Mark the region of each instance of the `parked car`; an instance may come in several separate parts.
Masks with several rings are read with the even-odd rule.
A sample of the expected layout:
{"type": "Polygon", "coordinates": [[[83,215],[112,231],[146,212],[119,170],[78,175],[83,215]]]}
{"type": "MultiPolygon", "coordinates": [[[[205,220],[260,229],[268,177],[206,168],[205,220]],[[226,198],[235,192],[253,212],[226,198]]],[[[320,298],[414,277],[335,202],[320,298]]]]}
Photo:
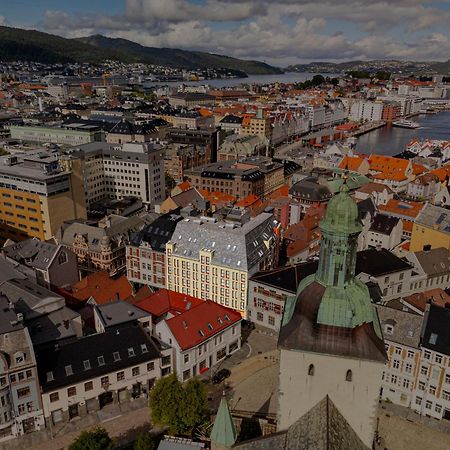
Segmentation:
{"type": "Polygon", "coordinates": [[[231,375],[231,371],[229,369],[223,368],[214,374],[212,378],[212,383],[215,384],[219,384],[231,375]]]}

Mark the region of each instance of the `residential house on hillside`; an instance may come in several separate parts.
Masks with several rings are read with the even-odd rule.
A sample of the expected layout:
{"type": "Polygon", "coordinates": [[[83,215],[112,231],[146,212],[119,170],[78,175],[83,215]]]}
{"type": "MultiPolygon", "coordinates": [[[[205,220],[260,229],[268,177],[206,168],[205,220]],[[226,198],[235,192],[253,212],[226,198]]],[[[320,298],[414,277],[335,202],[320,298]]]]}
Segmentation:
{"type": "Polygon", "coordinates": [[[439,180],[438,176],[431,173],[427,173],[417,177],[412,181],[408,184],[406,194],[411,198],[415,200],[426,201],[433,202],[436,194],[439,192],[441,186],[439,180]]]}

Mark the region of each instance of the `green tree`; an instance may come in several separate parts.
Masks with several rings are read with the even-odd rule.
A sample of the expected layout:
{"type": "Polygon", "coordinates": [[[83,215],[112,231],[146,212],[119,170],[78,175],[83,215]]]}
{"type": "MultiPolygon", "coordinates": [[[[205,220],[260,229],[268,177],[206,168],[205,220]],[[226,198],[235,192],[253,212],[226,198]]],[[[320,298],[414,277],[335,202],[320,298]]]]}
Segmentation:
{"type": "Polygon", "coordinates": [[[165,172],[165,181],[166,189],[170,191],[171,190],[176,186],[176,183],[173,177],[167,172],[165,172]]]}
{"type": "Polygon", "coordinates": [[[190,378],[184,386],[184,393],[185,395],[183,413],[183,420],[186,427],[191,428],[204,422],[207,418],[208,407],[206,397],[206,392],[204,384],[196,378],[190,378]]]}
{"type": "Polygon", "coordinates": [[[139,434],[134,444],[133,449],[134,450],[156,450],[156,447],[157,448],[155,439],[152,437],[148,431],[146,431],[140,434],[139,434]]]}
{"type": "Polygon", "coordinates": [[[186,432],[182,418],[182,409],[184,405],[184,391],[182,386],[175,373],[158,380],[151,391],[150,397],[151,419],[154,424],[168,427],[171,434],[185,433],[186,432]]]}
{"type": "Polygon", "coordinates": [[[184,385],[180,382],[175,374],[172,374],[167,377],[159,379],[151,391],[149,404],[151,411],[151,417],[153,424],[168,428],[170,434],[188,434],[194,427],[203,423],[207,418],[207,407],[206,392],[202,382],[195,378],[191,379],[184,385]]]}
{"type": "Polygon", "coordinates": [[[111,450],[113,447],[113,442],[108,433],[104,428],[98,427],[91,430],[83,431],[73,443],[69,446],[69,450],[111,450]]]}

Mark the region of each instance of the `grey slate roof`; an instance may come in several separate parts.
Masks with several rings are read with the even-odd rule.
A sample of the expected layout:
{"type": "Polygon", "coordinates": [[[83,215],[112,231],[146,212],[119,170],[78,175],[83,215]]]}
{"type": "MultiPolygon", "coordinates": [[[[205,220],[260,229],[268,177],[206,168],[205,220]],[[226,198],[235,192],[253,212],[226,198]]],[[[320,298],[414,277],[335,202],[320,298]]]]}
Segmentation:
{"type": "Polygon", "coordinates": [[[332,195],[330,191],[327,187],[309,179],[305,179],[296,183],[290,188],[289,192],[292,196],[306,200],[311,201],[328,201],[332,195]]]}
{"type": "Polygon", "coordinates": [[[123,301],[119,300],[114,302],[108,303],[101,305],[94,305],[95,308],[104,324],[105,328],[119,325],[137,320],[140,318],[148,317],[149,313],[144,312],[143,310],[123,301]]]}
{"type": "Polygon", "coordinates": [[[36,318],[27,322],[27,326],[29,330],[32,341],[34,345],[39,345],[69,338],[76,336],[76,331],[73,325],[72,321],[80,316],[80,315],[69,308],[65,306],[44,316],[36,318]]]}
{"type": "Polygon", "coordinates": [[[212,218],[186,219],[178,223],[170,242],[175,244],[174,256],[179,255],[187,258],[198,259],[200,251],[204,249],[213,251],[212,262],[215,264],[242,270],[251,270],[262,260],[266,258],[270,252],[270,247],[264,243],[275,237],[273,229],[275,222],[271,213],[262,213],[241,226],[235,224],[218,221],[212,218]]]}
{"type": "Polygon", "coordinates": [[[422,316],[380,305],[376,305],[377,310],[385,339],[404,345],[416,348],[419,348],[421,328],[422,328],[423,317],[422,316]],[[385,330],[385,325],[390,325],[394,328],[392,334],[387,334],[385,330]]]}
{"type": "Polygon", "coordinates": [[[238,444],[232,447],[241,450],[284,450],[368,450],[368,448],[361,440],[328,396],[326,396],[320,402],[288,428],[288,430],[271,435],[238,444]]]}
{"type": "Polygon", "coordinates": [[[46,314],[61,308],[64,304],[64,298],[53,292],[26,279],[13,279],[0,284],[0,294],[7,296],[10,301],[14,304],[16,311],[24,314],[25,319],[29,319],[46,314]]]}
{"type": "Polygon", "coordinates": [[[419,251],[414,253],[414,255],[418,261],[420,265],[426,274],[432,276],[436,276],[440,274],[447,274],[450,270],[450,251],[447,249],[442,247],[434,249],[419,251]]]}
{"type": "Polygon", "coordinates": [[[29,239],[5,246],[2,250],[4,254],[18,262],[24,263],[31,267],[44,270],[49,267],[58,250],[58,245],[47,242],[43,242],[35,238],[29,239]]]}
{"type": "Polygon", "coordinates": [[[443,208],[426,203],[416,218],[415,223],[429,227],[446,233],[450,233],[450,211],[444,208],[443,208]]]}
{"type": "Polygon", "coordinates": [[[59,243],[69,247],[72,245],[76,236],[84,236],[87,241],[88,245],[90,251],[101,252],[101,244],[111,244],[112,249],[119,247],[129,240],[132,233],[139,231],[144,225],[144,220],[137,216],[132,216],[127,218],[110,214],[111,226],[104,228],[99,227],[94,224],[80,220],[65,223],[58,231],[56,235],[56,239],[59,243]]]}

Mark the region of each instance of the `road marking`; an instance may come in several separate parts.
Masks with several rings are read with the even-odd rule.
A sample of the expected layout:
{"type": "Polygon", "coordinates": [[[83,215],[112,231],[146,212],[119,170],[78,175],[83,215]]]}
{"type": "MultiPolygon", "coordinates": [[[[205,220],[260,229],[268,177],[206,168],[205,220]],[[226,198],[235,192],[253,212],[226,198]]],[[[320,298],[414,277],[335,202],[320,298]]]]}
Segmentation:
{"type": "Polygon", "coordinates": [[[123,416],[122,415],[121,413],[120,415],[119,415],[109,418],[102,420],[101,423],[105,423],[116,419],[123,416]]]}

